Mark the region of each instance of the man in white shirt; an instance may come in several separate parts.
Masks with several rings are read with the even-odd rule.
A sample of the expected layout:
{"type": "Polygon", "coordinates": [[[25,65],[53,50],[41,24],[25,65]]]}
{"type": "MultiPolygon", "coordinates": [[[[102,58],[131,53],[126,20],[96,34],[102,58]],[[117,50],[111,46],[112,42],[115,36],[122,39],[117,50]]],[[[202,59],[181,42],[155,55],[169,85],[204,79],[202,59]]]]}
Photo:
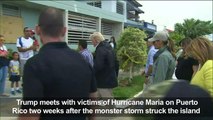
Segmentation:
{"type": "Polygon", "coordinates": [[[36,48],[36,46],[34,46],[33,42],[34,42],[32,38],[30,36],[30,29],[27,27],[25,27],[23,31],[24,32],[24,36],[23,37],[19,37],[17,40],[17,41],[16,45],[19,52],[20,60],[21,74],[19,75],[23,76],[24,64],[25,66],[26,61],[34,55],[33,50],[37,49],[36,48]]]}

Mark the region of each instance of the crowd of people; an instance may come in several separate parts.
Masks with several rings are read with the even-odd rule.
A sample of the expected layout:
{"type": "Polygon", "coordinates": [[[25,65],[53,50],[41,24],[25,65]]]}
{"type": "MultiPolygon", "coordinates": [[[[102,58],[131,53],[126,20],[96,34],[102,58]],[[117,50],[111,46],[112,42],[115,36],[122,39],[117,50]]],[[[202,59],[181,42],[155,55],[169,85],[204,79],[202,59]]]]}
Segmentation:
{"type": "MultiPolygon", "coordinates": [[[[18,52],[12,52],[12,60],[8,61],[7,57],[8,55],[7,49],[4,43],[4,36],[0,34],[0,96],[6,96],[4,90],[9,65],[9,70],[11,85],[11,94],[13,95],[23,92],[23,99],[36,98],[40,99],[45,98],[89,98],[93,99],[106,97],[113,98],[112,89],[118,86],[117,78],[118,74],[118,63],[115,50],[116,46],[115,37],[110,38],[112,42],[107,41],[100,32],[94,32],[89,38],[95,48],[94,54],[87,49],[87,41],[79,41],[78,47],[80,51],[71,50],[63,39],[66,32],[66,28],[64,24],[63,15],[62,11],[52,8],[48,8],[41,13],[39,17],[38,24],[35,29],[35,33],[26,26],[23,31],[25,36],[18,38],[16,44],[18,52]],[[33,36],[36,32],[43,44],[38,53],[39,46],[38,42],[33,36]],[[22,77],[23,81],[23,91],[20,90],[19,82],[22,77]]],[[[180,81],[184,80],[189,84],[198,86],[213,98],[213,45],[209,40],[204,37],[190,38],[184,38],[181,42],[181,44],[183,51],[180,56],[175,56],[174,44],[166,31],[159,31],[147,39],[147,43],[149,50],[145,70],[141,74],[145,76],[144,87],[144,91],[149,91],[149,88],[166,80],[171,80],[174,73],[180,81]]],[[[70,120],[86,119],[85,115],[79,116],[81,117],[70,116],[70,120]]],[[[43,114],[33,115],[33,119],[38,118],[45,118],[43,114]]],[[[23,119],[27,116],[29,120],[31,119],[28,115],[24,115],[19,118],[23,119]]],[[[90,116],[90,120],[94,120],[94,116],[90,116]]],[[[54,116],[50,117],[47,118],[51,120],[55,117],[54,116]]],[[[24,108],[28,106],[21,106],[24,108]]]]}
{"type": "Polygon", "coordinates": [[[5,45],[4,46],[4,42],[5,40],[3,35],[0,35],[1,40],[0,44],[1,48],[0,57],[0,62],[1,72],[0,76],[1,80],[1,90],[0,95],[3,96],[9,96],[9,95],[4,93],[5,89],[5,85],[6,79],[9,72],[9,79],[11,82],[11,95],[16,95],[16,93],[22,93],[22,92],[19,86],[19,80],[20,82],[22,75],[23,77],[24,66],[27,60],[32,57],[36,54],[38,53],[39,45],[38,41],[35,37],[35,32],[27,27],[26,26],[23,30],[24,36],[20,37],[17,38],[16,46],[18,51],[15,51],[12,53],[11,60],[7,58],[9,58],[9,54],[5,45]],[[16,84],[15,86],[13,85],[16,84]],[[16,89],[15,87],[16,85],[16,89]]]}
{"type": "MultiPolygon", "coordinates": [[[[147,40],[148,47],[149,49],[147,61],[145,71],[142,72],[142,75],[145,75],[146,79],[144,83],[146,85],[150,86],[150,83],[153,84],[159,83],[166,80],[172,80],[172,77],[174,73],[178,80],[184,80],[193,85],[196,85],[207,91],[212,97],[213,95],[213,53],[212,55],[213,48],[213,44],[206,38],[201,36],[196,38],[185,38],[181,40],[180,44],[182,49],[182,53],[180,55],[176,56],[174,52],[174,45],[172,41],[170,40],[169,35],[166,31],[158,31],[152,36],[148,39],[147,40]]],[[[148,89],[145,86],[144,90],[148,89]]]]}

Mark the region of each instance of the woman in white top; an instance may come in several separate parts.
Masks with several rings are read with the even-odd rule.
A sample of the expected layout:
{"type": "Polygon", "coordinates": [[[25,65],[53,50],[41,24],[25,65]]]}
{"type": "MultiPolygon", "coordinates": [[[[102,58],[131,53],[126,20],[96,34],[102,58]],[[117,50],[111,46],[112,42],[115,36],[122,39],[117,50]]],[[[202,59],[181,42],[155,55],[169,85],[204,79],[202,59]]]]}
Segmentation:
{"type": "Polygon", "coordinates": [[[0,96],[9,96],[5,94],[4,95],[5,86],[6,76],[7,78],[8,66],[9,62],[7,58],[8,54],[8,52],[6,46],[4,46],[4,40],[5,42],[4,37],[3,35],[0,35],[0,96]]]}

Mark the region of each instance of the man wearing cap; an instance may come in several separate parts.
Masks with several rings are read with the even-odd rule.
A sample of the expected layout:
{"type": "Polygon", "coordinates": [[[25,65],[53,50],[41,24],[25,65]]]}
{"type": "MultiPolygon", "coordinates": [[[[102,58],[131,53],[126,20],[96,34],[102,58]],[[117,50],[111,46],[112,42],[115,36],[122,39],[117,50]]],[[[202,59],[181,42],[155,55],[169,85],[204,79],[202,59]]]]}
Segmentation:
{"type": "Polygon", "coordinates": [[[142,75],[145,75],[145,79],[146,78],[144,82],[144,87],[143,87],[145,91],[152,83],[153,81],[152,75],[153,61],[153,57],[158,50],[159,49],[155,49],[153,42],[148,41],[148,39],[152,38],[153,36],[154,35],[150,36],[144,40],[147,42],[148,52],[148,56],[147,58],[145,70],[142,72],[142,75]]]}
{"type": "Polygon", "coordinates": [[[30,58],[34,55],[33,50],[37,49],[35,48],[37,47],[33,45],[33,39],[31,37],[31,30],[27,27],[25,27],[23,31],[24,32],[24,36],[23,37],[19,37],[17,40],[16,45],[19,52],[20,58],[21,76],[23,76],[23,72],[24,66],[27,60],[30,58]]]}
{"type": "Polygon", "coordinates": [[[174,44],[173,42],[169,37],[168,33],[165,31],[157,31],[154,36],[147,41],[154,42],[155,49],[159,49],[154,56],[153,60],[154,60],[152,76],[153,76],[153,83],[155,84],[163,81],[166,80],[172,79],[172,76],[174,72],[175,68],[175,59],[174,44]]]}

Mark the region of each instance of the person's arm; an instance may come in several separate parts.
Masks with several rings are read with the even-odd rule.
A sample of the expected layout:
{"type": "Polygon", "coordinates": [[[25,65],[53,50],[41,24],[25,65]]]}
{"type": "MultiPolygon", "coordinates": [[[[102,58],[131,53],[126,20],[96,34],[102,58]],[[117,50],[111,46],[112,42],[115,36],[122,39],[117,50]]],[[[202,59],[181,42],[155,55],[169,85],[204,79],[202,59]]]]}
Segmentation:
{"type": "Polygon", "coordinates": [[[144,83],[147,84],[149,80],[149,76],[151,75],[152,71],[152,65],[149,65],[147,73],[145,75],[145,79],[144,83]]]}
{"type": "Polygon", "coordinates": [[[36,46],[32,45],[31,47],[27,48],[17,47],[18,51],[21,52],[25,52],[31,50],[35,50],[36,48],[36,46]]]}
{"type": "Polygon", "coordinates": [[[150,76],[152,74],[152,70],[153,66],[151,65],[149,65],[147,72],[145,76],[150,76]]]}
{"type": "Polygon", "coordinates": [[[104,65],[105,65],[104,60],[105,62],[105,54],[103,49],[102,48],[98,48],[98,51],[97,49],[95,55],[94,64],[95,72],[97,72],[103,69],[104,65]]]}
{"type": "Polygon", "coordinates": [[[152,74],[152,70],[154,61],[153,58],[156,52],[156,51],[151,49],[149,52],[148,57],[149,55],[149,63],[148,61],[149,66],[146,74],[145,75],[146,78],[144,82],[147,84],[147,83],[149,79],[148,79],[151,74],[152,74]]]}
{"type": "Polygon", "coordinates": [[[192,77],[193,78],[196,73],[198,69],[198,65],[193,65],[192,68],[193,72],[192,77]]]}
{"type": "Polygon", "coordinates": [[[154,78],[154,80],[159,82],[165,80],[166,78],[166,74],[169,66],[168,62],[169,64],[169,60],[167,56],[158,56],[161,58],[158,58],[157,65],[155,68],[156,69],[154,75],[155,73],[154,78]]]}
{"type": "Polygon", "coordinates": [[[188,58],[190,61],[191,59],[192,68],[193,72],[192,77],[193,78],[197,71],[198,71],[199,65],[198,61],[192,58],[188,58]]]}
{"type": "Polygon", "coordinates": [[[0,52],[0,57],[7,57],[8,53],[9,52],[0,52]]]}
{"type": "MultiPolygon", "coordinates": [[[[38,71],[40,71],[36,68],[35,61],[37,60],[33,59],[29,59],[25,65],[24,69],[23,82],[23,100],[27,100],[32,98],[32,100],[39,100],[43,98],[43,86],[40,79],[39,78],[38,71]]],[[[31,114],[27,113],[29,114],[20,114],[18,120],[39,120],[40,118],[40,114],[31,114]]],[[[23,109],[28,109],[32,107],[33,106],[28,106],[24,105],[20,107],[23,109]]],[[[42,108],[36,107],[36,109],[40,109],[42,108]]]]}
{"type": "Polygon", "coordinates": [[[19,52],[26,52],[27,51],[36,49],[36,46],[33,45],[28,48],[24,48],[20,45],[19,38],[18,38],[16,42],[16,45],[19,52]]]}
{"type": "Polygon", "coordinates": [[[141,75],[144,76],[145,74],[145,70],[142,70],[141,75]]]}
{"type": "Polygon", "coordinates": [[[12,61],[10,61],[9,66],[9,73],[13,73],[14,71],[12,68],[12,61]]]}
{"type": "Polygon", "coordinates": [[[8,52],[6,46],[3,45],[3,51],[1,52],[0,50],[0,57],[7,57],[8,56],[8,52]]]}

